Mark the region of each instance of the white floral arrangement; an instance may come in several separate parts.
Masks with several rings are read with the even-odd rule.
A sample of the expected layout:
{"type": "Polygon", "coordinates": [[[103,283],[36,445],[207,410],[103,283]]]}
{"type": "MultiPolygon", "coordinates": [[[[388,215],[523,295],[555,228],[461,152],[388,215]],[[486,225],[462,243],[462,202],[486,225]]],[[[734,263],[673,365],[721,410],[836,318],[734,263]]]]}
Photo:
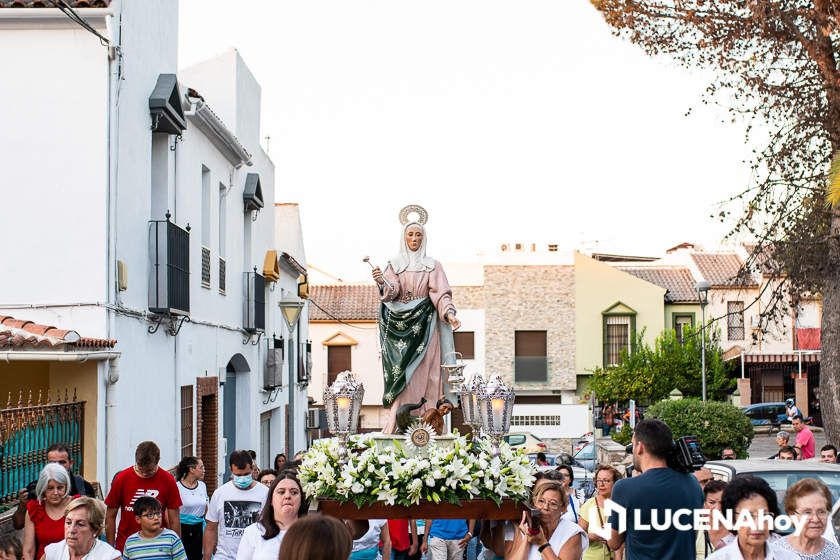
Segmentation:
{"type": "Polygon", "coordinates": [[[535,467],[521,450],[512,450],[508,444],[501,442],[499,457],[492,457],[489,441],[476,442],[472,450],[465,437],[456,437],[453,446],[428,445],[425,455],[411,456],[396,439],[394,445],[384,449],[377,447],[373,438],[368,435],[353,436],[348,443],[348,458],[343,466],[339,463],[338,442],[336,438],[317,440],[303,458],[297,474],[307,496],[353,503],[358,507],[379,501],[389,505],[409,506],[418,504],[421,500],[436,503],[460,504],[463,500],[488,499],[499,505],[503,499],[524,500],[528,498],[534,481],[535,467]]]}

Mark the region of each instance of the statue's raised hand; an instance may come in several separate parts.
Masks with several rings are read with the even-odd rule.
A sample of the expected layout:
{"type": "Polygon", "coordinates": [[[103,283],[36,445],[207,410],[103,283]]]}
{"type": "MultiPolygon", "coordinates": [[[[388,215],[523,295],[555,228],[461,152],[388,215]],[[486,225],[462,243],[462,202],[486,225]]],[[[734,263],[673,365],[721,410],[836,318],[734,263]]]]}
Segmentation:
{"type": "Polygon", "coordinates": [[[381,287],[385,282],[384,274],[379,267],[374,267],[372,270],[372,276],[375,282],[381,287]]]}

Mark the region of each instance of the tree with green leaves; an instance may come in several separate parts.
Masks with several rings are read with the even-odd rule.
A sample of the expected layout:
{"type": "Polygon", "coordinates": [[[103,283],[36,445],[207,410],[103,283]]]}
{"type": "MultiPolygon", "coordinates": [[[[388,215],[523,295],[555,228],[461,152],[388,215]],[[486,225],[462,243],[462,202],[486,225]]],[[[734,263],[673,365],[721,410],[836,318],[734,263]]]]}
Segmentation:
{"type": "MultiPolygon", "coordinates": [[[[804,294],[819,294],[823,300],[820,399],[825,428],[830,441],[840,438],[840,224],[840,183],[829,189],[832,156],[840,149],[840,4],[835,0],[592,0],[616,34],[642,47],[650,56],[666,55],[686,67],[708,69],[714,75],[703,102],[725,104],[733,117],[742,118],[747,123],[747,141],[761,146],[754,151],[750,183],[732,198],[744,204],[745,211],[734,216],[725,207],[719,218],[735,218],[731,237],[750,237],[757,242],[741,273],[745,283],[756,270],[787,281],[767,283],[763,294],[762,327],[783,321],[804,294]]],[[[834,179],[840,175],[838,162],[834,179]]]]}
{"type": "MultiPolygon", "coordinates": [[[[670,392],[677,389],[686,396],[701,396],[701,333],[686,327],[683,332],[683,341],[678,340],[675,330],[665,330],[655,341],[652,347],[645,342],[643,333],[638,333],[631,353],[623,352],[619,364],[605,368],[596,368],[589,387],[602,402],[622,402],[632,399],[642,402],[652,402],[667,398],[670,392]]],[[[724,399],[735,386],[735,380],[730,377],[731,365],[724,362],[719,342],[719,330],[709,328],[706,334],[706,358],[707,396],[712,399],[724,399]]]]}

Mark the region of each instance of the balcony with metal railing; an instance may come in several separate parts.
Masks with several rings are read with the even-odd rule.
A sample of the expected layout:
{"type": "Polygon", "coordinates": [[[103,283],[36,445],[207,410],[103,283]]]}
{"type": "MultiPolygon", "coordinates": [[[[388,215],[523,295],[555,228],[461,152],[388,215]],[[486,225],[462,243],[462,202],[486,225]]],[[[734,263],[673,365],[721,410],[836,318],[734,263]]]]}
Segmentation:
{"type": "Polygon", "coordinates": [[[201,283],[203,288],[209,289],[211,282],[211,256],[210,249],[202,245],[201,250],[202,261],[201,266],[201,283]]]}
{"type": "Polygon", "coordinates": [[[252,272],[245,272],[244,316],[243,325],[245,330],[252,333],[260,332],[264,332],[265,328],[265,280],[264,276],[258,273],[255,268],[252,272]]]}
{"type": "Polygon", "coordinates": [[[149,252],[150,264],[149,291],[149,310],[155,313],[174,315],[189,315],[190,310],[189,263],[189,226],[182,228],[171,221],[171,215],[167,212],[165,220],[154,220],[149,222],[149,252]]]}

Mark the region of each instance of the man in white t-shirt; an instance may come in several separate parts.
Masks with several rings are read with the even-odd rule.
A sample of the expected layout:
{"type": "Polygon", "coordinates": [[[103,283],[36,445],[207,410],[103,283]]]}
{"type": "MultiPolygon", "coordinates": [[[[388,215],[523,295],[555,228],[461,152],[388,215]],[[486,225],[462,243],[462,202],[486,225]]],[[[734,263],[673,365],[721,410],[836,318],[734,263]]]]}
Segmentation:
{"type": "Polygon", "coordinates": [[[268,488],[254,480],[252,476],[252,460],[248,451],[238,450],[231,453],[229,463],[232,474],[231,480],[220,487],[213,493],[206,516],[207,525],[205,530],[203,544],[203,560],[235,560],[240,541],[245,528],[258,521],[261,510],[268,495],[268,488]]]}

